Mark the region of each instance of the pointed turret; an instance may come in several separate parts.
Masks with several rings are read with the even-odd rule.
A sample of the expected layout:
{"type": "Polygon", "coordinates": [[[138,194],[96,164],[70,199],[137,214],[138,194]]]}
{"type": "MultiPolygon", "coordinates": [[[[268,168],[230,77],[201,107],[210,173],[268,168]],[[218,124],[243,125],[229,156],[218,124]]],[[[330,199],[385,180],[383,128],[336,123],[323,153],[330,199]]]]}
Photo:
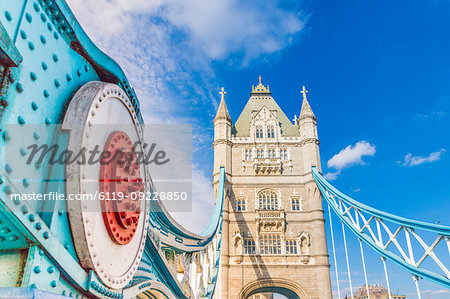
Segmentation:
{"type": "Polygon", "coordinates": [[[304,85],[303,88],[301,92],[303,95],[303,101],[299,118],[299,120],[306,118],[311,118],[315,120],[316,120],[316,118],[310,106],[306,96],[306,93],[308,93],[304,85]]]}
{"type": "Polygon", "coordinates": [[[303,154],[304,160],[304,164],[303,164],[305,173],[311,173],[311,166],[316,166],[320,172],[321,171],[319,149],[319,143],[317,131],[317,120],[308,102],[306,95],[307,91],[304,85],[301,92],[303,95],[303,101],[301,110],[299,118],[297,122],[298,124],[298,128],[301,138],[301,146],[303,154]]]}
{"type": "Polygon", "coordinates": [[[223,87],[222,86],[222,90],[219,94],[221,95],[221,100],[218,108],[217,113],[214,119],[214,121],[218,120],[219,119],[225,119],[231,122],[231,118],[230,118],[229,114],[225,101],[225,96],[226,92],[225,92],[223,87]]]}
{"type": "Polygon", "coordinates": [[[231,131],[232,121],[229,114],[225,101],[225,92],[223,86],[220,93],[221,97],[221,100],[218,108],[217,113],[214,119],[214,140],[213,144],[214,152],[214,182],[218,184],[218,177],[219,171],[221,166],[224,166],[227,173],[231,172],[231,131]]]}

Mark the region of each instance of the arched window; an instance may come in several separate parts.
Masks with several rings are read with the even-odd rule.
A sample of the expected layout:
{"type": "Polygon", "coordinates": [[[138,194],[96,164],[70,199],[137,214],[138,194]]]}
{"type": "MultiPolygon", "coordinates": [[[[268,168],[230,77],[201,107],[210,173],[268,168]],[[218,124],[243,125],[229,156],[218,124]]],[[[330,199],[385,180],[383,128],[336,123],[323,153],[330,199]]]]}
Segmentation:
{"type": "Polygon", "coordinates": [[[263,131],[262,126],[257,126],[256,129],[256,138],[263,138],[263,131]]]}
{"type": "Polygon", "coordinates": [[[280,234],[262,234],[259,236],[260,244],[260,250],[261,254],[281,254],[281,239],[280,234]]]}
{"type": "Polygon", "coordinates": [[[272,191],[266,190],[266,191],[261,192],[258,197],[259,201],[259,209],[264,210],[277,210],[278,208],[278,201],[276,193],[272,191]]]}
{"type": "Polygon", "coordinates": [[[274,126],[271,125],[267,127],[267,132],[268,138],[274,138],[274,126]]]}

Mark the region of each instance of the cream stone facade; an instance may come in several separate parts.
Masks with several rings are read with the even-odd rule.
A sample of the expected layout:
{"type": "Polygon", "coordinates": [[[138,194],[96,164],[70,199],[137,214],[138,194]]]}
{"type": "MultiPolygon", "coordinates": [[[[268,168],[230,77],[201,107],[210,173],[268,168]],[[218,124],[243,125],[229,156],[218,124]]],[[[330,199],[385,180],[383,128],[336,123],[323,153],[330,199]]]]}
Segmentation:
{"type": "Polygon", "coordinates": [[[213,186],[217,194],[220,167],[224,166],[226,172],[223,231],[220,280],[216,298],[229,299],[239,299],[252,298],[270,299],[272,292],[284,294],[289,298],[314,298],[327,299],[331,298],[331,289],[321,196],[312,176],[311,167],[315,166],[320,170],[319,142],[317,132],[316,119],[306,97],[307,90],[303,89],[303,101],[300,116],[292,123],[273,99],[268,86],[263,85],[260,78],[259,84],[253,88],[249,100],[237,121],[233,124],[225,103],[225,93],[222,88],[222,97],[214,122],[214,157],[213,186]]]}

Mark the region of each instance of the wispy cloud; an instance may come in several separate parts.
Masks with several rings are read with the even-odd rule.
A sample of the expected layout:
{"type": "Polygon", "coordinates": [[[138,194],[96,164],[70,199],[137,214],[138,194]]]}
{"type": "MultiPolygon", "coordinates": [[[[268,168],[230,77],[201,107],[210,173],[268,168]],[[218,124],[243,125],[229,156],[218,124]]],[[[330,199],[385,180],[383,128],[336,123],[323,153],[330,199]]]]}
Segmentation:
{"type": "Polygon", "coordinates": [[[327,163],[327,167],[335,169],[335,172],[331,171],[326,174],[325,179],[332,180],[336,179],[341,172],[342,169],[350,167],[354,165],[362,165],[366,163],[362,160],[363,156],[373,156],[376,151],[375,146],[366,141],[360,141],[353,145],[349,145],[338,153],[333,156],[327,163]]]}
{"type": "Polygon", "coordinates": [[[446,151],[445,149],[438,150],[440,151],[430,153],[428,156],[414,156],[410,153],[406,154],[403,162],[398,162],[402,164],[402,166],[406,166],[410,167],[419,165],[424,163],[428,163],[436,161],[440,159],[443,153],[447,152],[446,151]]]}
{"type": "Polygon", "coordinates": [[[416,118],[421,119],[427,119],[434,118],[439,119],[445,116],[446,114],[446,112],[444,111],[434,111],[430,113],[419,113],[415,115],[416,118]]]}

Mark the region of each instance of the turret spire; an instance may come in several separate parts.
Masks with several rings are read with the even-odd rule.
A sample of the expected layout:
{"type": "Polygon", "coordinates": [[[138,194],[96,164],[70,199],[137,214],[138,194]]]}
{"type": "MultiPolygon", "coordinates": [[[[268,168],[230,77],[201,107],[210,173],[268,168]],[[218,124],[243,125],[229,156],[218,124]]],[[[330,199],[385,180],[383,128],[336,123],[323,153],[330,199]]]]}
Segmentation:
{"type": "Polygon", "coordinates": [[[214,120],[221,119],[225,119],[230,121],[231,123],[231,119],[229,115],[229,114],[225,101],[225,96],[226,92],[224,91],[224,87],[222,87],[220,92],[219,93],[221,96],[221,100],[218,108],[217,113],[214,119],[214,120]]]}
{"type": "Polygon", "coordinates": [[[310,106],[306,95],[308,92],[305,87],[306,86],[303,86],[301,92],[303,96],[303,100],[300,114],[299,119],[300,120],[306,118],[311,118],[315,120],[316,120],[316,118],[310,106]]]}

